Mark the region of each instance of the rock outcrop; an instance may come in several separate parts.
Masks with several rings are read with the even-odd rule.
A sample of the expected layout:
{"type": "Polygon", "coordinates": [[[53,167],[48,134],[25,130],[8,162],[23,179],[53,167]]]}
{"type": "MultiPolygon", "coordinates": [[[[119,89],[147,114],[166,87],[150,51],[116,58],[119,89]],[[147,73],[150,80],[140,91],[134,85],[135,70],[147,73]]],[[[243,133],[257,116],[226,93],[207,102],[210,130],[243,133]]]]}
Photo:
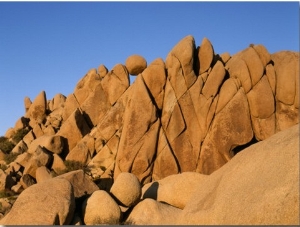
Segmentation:
{"type": "Polygon", "coordinates": [[[206,178],[202,180],[203,187],[197,187],[197,191],[192,195],[189,201],[178,218],[177,224],[220,225],[294,225],[299,224],[299,124],[289,129],[281,132],[244,150],[238,154],[227,164],[206,178]]]}
{"type": "Polygon", "coordinates": [[[55,179],[46,181],[33,185],[24,191],[20,195],[14,204],[11,210],[0,222],[6,225],[37,225],[35,224],[44,225],[65,225],[69,224],[72,218],[75,207],[75,201],[73,193],[73,189],[71,185],[67,180],[61,179],[55,179]]]}
{"type": "MultiPolygon", "coordinates": [[[[90,69],[77,83],[73,92],[67,96],[58,94],[48,101],[44,90],[32,101],[26,96],[24,100],[25,114],[17,120],[14,127],[7,130],[3,141],[13,146],[10,152],[1,151],[0,164],[5,171],[0,170],[0,188],[20,196],[34,186],[58,179],[67,179],[71,185],[76,204],[76,211],[71,211],[73,220],[64,221],[56,218],[50,220],[46,219],[48,224],[67,223],[103,223],[107,221],[98,218],[103,214],[82,215],[83,200],[87,211],[97,203],[99,191],[103,190],[108,194],[100,194],[109,200],[114,200],[122,212],[112,222],[121,222],[130,217],[127,222],[147,223],[147,220],[138,221],[144,205],[152,207],[146,212],[171,213],[181,211],[191,218],[190,223],[211,223],[206,220],[198,219],[197,214],[202,217],[201,209],[194,208],[189,201],[194,191],[204,193],[201,201],[207,201],[212,212],[219,212],[215,206],[225,206],[219,198],[228,185],[220,181],[228,174],[224,169],[230,168],[233,173],[254,160],[269,159],[269,163],[261,163],[261,171],[273,173],[272,165],[278,162],[272,159],[272,154],[261,150],[261,155],[244,149],[262,141],[266,141],[274,135],[299,123],[299,52],[283,51],[271,54],[263,45],[252,45],[232,56],[228,53],[219,54],[215,53],[212,43],[205,37],[198,47],[193,36],[186,36],[168,54],[165,61],[159,57],[149,64],[141,55],[130,55],[124,64],[118,63],[110,71],[102,64],[97,68],[90,69]],[[136,76],[135,81],[130,85],[129,75],[136,76]],[[206,193],[206,188],[213,190],[212,194],[206,193]],[[236,167],[233,160],[240,160],[236,167]],[[96,198],[88,200],[93,193],[96,198]]],[[[270,215],[256,219],[244,218],[247,223],[273,223],[280,220],[270,215]]],[[[278,209],[284,223],[294,223],[294,213],[278,209]]],[[[241,223],[242,219],[229,218],[224,216],[213,223],[241,223]]],[[[156,220],[148,223],[167,223],[170,219],[175,224],[175,219],[158,215],[156,220]]],[[[256,180],[255,170],[250,168],[244,170],[254,176],[244,183],[249,186],[256,180]]],[[[249,213],[268,205],[257,203],[249,213]]],[[[269,190],[267,185],[261,184],[262,189],[269,190]]],[[[189,223],[187,219],[181,218],[182,223],[189,223]]],[[[285,182],[293,189],[292,182],[285,182]]],[[[228,181],[235,179],[228,176],[228,181]]],[[[272,205],[268,212],[272,213],[272,205]]],[[[284,161],[284,157],[278,156],[284,161]]]]}

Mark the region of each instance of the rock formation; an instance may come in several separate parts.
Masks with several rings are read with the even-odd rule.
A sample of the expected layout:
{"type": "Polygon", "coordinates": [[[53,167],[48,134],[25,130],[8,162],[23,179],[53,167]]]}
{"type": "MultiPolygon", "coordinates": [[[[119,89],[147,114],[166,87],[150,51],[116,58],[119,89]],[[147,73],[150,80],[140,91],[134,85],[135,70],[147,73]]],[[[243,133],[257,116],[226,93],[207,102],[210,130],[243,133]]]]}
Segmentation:
{"type": "MultiPolygon", "coordinates": [[[[269,187],[260,180],[257,171],[269,172],[260,177],[269,177],[275,188],[276,177],[272,166],[288,161],[288,152],[296,152],[297,147],[289,147],[287,142],[296,140],[280,133],[299,123],[299,52],[283,51],[270,54],[263,45],[252,45],[232,56],[227,53],[216,54],[210,41],[204,37],[199,47],[192,36],[186,36],[168,54],[165,61],[159,58],[148,64],[142,56],[134,55],[127,57],[125,65],[118,63],[109,71],[102,63],[98,68],[89,70],[85,76],[79,80],[72,93],[67,96],[58,93],[52,100],[47,100],[46,92],[42,91],[32,102],[27,96],[24,100],[25,114],[17,120],[14,127],[7,130],[3,140],[14,144],[10,152],[1,151],[0,189],[20,195],[10,211],[0,222],[5,224],[21,223],[23,216],[16,222],[11,217],[31,207],[22,206],[22,195],[33,189],[35,194],[44,183],[63,178],[72,186],[63,181],[59,182],[70,188],[64,198],[69,198],[68,212],[63,214],[54,209],[50,215],[40,223],[40,219],[26,217],[29,224],[87,224],[122,223],[126,219],[128,223],[153,224],[176,224],[175,218],[180,217],[177,223],[208,224],[233,224],[240,223],[257,224],[296,223],[293,212],[288,213],[288,208],[279,209],[278,204],[270,205],[268,212],[264,217],[244,217],[242,211],[234,210],[240,205],[237,199],[230,211],[238,215],[234,217],[220,211],[226,208],[225,199],[231,199],[229,187],[234,186],[233,191],[257,184],[257,193],[261,194],[263,189],[268,191],[269,187]],[[276,161],[272,153],[264,150],[252,152],[255,147],[272,138],[277,138],[276,134],[284,136],[285,141],[271,141],[279,145],[284,144],[290,150],[276,161]],[[102,207],[97,213],[92,211],[102,199],[113,205],[109,208],[102,207]],[[152,222],[138,217],[152,212],[158,217],[152,222]],[[256,159],[260,168],[253,169],[248,165],[256,159]],[[113,219],[102,218],[105,211],[113,213],[113,219]],[[16,143],[16,137],[23,129],[27,133],[16,143]],[[129,75],[137,76],[134,83],[130,85],[129,75]],[[279,219],[272,215],[278,207],[279,219]],[[208,215],[221,214],[216,218],[208,215]],[[194,208],[200,203],[203,208],[194,208]],[[14,155],[17,159],[8,161],[14,155]],[[195,190],[199,195],[193,198],[195,190]],[[242,180],[248,174],[248,180],[242,180]],[[78,172],[73,169],[83,169],[78,172]]],[[[296,176],[291,174],[285,190],[274,192],[274,196],[286,196],[294,201],[278,200],[285,204],[294,206],[297,211],[293,180],[296,176]]],[[[248,196],[246,201],[241,201],[242,206],[250,205],[244,212],[252,214],[265,207],[268,202],[275,198],[271,192],[271,196],[261,202],[249,205],[254,198],[248,196]]],[[[287,169],[282,168],[283,172],[288,175],[287,169]]],[[[245,198],[241,192],[239,199],[245,198]]],[[[294,168],[300,168],[293,162],[294,168]]],[[[41,202],[37,196],[37,205],[41,202]]]]}

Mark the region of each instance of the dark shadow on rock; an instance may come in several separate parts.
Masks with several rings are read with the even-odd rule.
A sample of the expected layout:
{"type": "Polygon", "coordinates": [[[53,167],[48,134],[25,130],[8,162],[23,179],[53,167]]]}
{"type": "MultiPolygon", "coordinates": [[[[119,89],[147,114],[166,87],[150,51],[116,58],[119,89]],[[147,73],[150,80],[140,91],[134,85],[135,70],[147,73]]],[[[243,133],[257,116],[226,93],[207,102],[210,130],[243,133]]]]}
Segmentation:
{"type": "Polygon", "coordinates": [[[94,126],[90,117],[84,110],[82,114],[83,116],[83,117],[85,120],[90,129],[92,129],[94,126]]]}
{"type": "Polygon", "coordinates": [[[63,145],[63,150],[59,156],[60,156],[64,161],[69,152],[69,147],[68,140],[64,137],[62,137],[63,145]]]}
{"type": "Polygon", "coordinates": [[[113,179],[111,178],[100,178],[99,180],[95,181],[95,182],[100,189],[103,190],[104,190],[109,193],[113,183],[113,179]]]}
{"type": "Polygon", "coordinates": [[[157,195],[159,184],[158,182],[153,182],[151,185],[145,192],[142,199],[149,198],[153,198],[151,199],[157,200],[157,195]]]}
{"type": "Polygon", "coordinates": [[[232,150],[232,154],[235,155],[241,151],[254,144],[258,142],[255,137],[254,135],[252,139],[250,142],[249,142],[243,145],[238,146],[233,149],[232,150]]]}

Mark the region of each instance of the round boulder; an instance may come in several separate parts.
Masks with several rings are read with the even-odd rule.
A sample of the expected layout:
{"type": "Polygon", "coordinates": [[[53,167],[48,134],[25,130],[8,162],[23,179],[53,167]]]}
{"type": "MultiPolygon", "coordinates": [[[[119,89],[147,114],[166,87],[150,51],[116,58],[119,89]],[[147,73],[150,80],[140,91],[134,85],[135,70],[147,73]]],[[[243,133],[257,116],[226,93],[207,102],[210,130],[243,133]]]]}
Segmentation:
{"type": "Polygon", "coordinates": [[[105,191],[103,190],[97,190],[88,198],[84,201],[82,206],[83,212],[83,217],[85,225],[91,225],[108,224],[112,225],[119,224],[121,216],[121,211],[119,207],[112,197],[105,191]]]}
{"type": "Polygon", "coordinates": [[[135,75],[135,76],[143,72],[143,70],[147,67],[147,63],[144,57],[143,57],[139,55],[130,55],[126,60],[126,61],[125,65],[130,75],[135,75]]]}
{"type": "Polygon", "coordinates": [[[112,186],[110,191],[111,193],[122,206],[129,207],[136,204],[139,200],[141,196],[141,187],[140,183],[138,179],[134,174],[126,172],[121,172],[118,176],[112,186]]]}

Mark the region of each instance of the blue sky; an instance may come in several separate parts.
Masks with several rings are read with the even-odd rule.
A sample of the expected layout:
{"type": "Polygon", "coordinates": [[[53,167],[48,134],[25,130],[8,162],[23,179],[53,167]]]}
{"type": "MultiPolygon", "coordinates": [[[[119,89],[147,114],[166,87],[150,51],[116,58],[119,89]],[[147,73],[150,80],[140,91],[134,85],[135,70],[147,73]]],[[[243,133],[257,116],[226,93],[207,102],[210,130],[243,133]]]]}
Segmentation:
{"type": "Polygon", "coordinates": [[[170,50],[183,38],[188,35],[193,35],[197,46],[201,45],[202,38],[207,37],[213,45],[216,53],[228,52],[232,55],[241,50],[245,49],[250,43],[257,44],[262,44],[272,53],[283,50],[299,51],[299,2],[0,2],[0,136],[4,134],[9,127],[14,127],[16,121],[25,114],[24,103],[24,97],[28,96],[32,101],[43,89],[46,93],[48,100],[52,99],[58,92],[66,96],[72,93],[77,83],[89,69],[96,68],[103,63],[109,70],[117,63],[124,64],[127,57],[133,54],[139,54],[145,57],[149,65],[157,57],[165,59],[170,50]]]}

